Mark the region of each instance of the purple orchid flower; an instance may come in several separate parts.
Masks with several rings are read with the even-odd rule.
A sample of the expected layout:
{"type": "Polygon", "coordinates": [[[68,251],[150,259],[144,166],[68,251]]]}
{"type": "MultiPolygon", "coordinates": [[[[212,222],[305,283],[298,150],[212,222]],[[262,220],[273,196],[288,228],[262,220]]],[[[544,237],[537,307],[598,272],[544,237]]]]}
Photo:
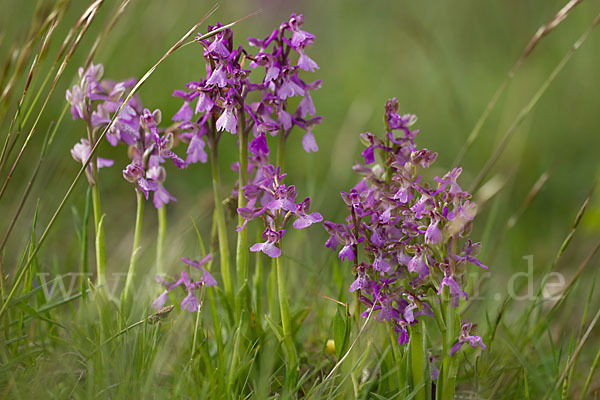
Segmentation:
{"type": "Polygon", "coordinates": [[[462,346],[463,344],[468,343],[472,348],[476,348],[478,345],[481,349],[485,349],[486,347],[481,337],[480,336],[470,335],[470,332],[473,327],[473,323],[464,323],[461,328],[461,332],[458,338],[458,342],[451,347],[450,354],[451,356],[455,354],[462,346]]]}
{"type": "Polygon", "coordinates": [[[275,231],[269,228],[266,228],[262,235],[262,236],[266,241],[262,243],[257,243],[253,245],[249,251],[256,252],[260,251],[272,258],[278,258],[281,254],[281,249],[277,245],[283,236],[285,232],[284,230],[275,231]]]}

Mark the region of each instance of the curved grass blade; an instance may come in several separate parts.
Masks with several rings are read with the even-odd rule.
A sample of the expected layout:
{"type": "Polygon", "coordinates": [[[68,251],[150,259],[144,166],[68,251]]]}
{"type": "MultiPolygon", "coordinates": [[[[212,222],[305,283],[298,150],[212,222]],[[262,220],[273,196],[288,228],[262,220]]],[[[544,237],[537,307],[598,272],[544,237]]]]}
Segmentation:
{"type": "MultiPolygon", "coordinates": [[[[75,186],[94,156],[100,143],[108,131],[114,124],[116,118],[127,103],[152,74],[159,65],[175,51],[181,47],[183,43],[204,21],[207,18],[217,9],[214,6],[205,17],[200,22],[195,25],[176,43],[149,69],[131,91],[114,115],[110,123],[107,125],[99,136],[90,153],[75,177],[73,181],[41,236],[39,241],[32,254],[32,256],[35,256],[43,244],[49,232],[60,214],[73,191],[75,186]]],[[[0,310],[0,319],[6,311],[7,306],[14,295],[16,286],[13,287],[4,301],[0,310]]],[[[15,284],[19,283],[28,267],[31,265],[32,257],[31,257],[19,272],[15,284]]],[[[221,28],[216,29],[202,36],[201,38],[208,38],[213,36],[232,24],[229,24],[221,28]]]]}
{"type": "Polygon", "coordinates": [[[588,27],[585,31],[573,45],[567,53],[554,69],[551,73],[527,104],[521,111],[502,139],[492,155],[488,160],[475,180],[471,185],[470,192],[474,192],[480,185],[503,152],[516,130],[537,104],[545,92],[574,54],[578,50],[589,35],[600,22],[600,13],[588,27]]]}
{"type": "Polygon", "coordinates": [[[582,0],[570,0],[548,23],[541,26],[537,31],[525,48],[524,51],[508,73],[501,85],[499,86],[469,135],[465,143],[454,161],[454,165],[457,166],[461,163],[466,153],[477,138],[484,124],[492,110],[522,64],[540,42],[542,38],[546,36],[560,24],[569,14],[573,8],[582,2],[582,0]]]}

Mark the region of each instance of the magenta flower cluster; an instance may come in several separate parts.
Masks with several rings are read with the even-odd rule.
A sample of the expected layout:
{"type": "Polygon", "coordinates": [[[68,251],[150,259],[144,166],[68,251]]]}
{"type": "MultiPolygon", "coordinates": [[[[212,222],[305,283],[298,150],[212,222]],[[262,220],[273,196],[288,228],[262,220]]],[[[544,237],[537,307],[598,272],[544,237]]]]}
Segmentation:
{"type": "Polygon", "coordinates": [[[317,116],[310,92],[321,87],[321,80],[307,83],[299,77],[299,70],[312,72],[320,67],[305,53],[306,48],[314,42],[314,35],[300,29],[304,21],[303,15],[292,14],[289,21],[283,23],[268,36],[262,40],[254,38],[248,38],[250,45],[258,48],[258,52],[252,59],[250,66],[254,68],[262,67],[266,73],[260,85],[262,96],[261,101],[253,103],[252,107],[260,123],[256,130],[260,132],[268,132],[273,135],[278,133],[287,138],[295,125],[305,132],[301,141],[305,152],[313,152],[319,150],[311,128],[320,123],[322,118],[317,116]],[[289,108],[287,100],[293,97],[300,97],[296,110],[292,112],[289,108]],[[298,55],[297,59],[291,56],[292,52],[298,55]]]}
{"type": "MultiPolygon", "coordinates": [[[[203,55],[206,61],[206,78],[189,82],[184,90],[176,90],[172,95],[183,99],[184,103],[172,119],[180,124],[181,138],[188,143],[186,162],[206,161],[206,140],[215,147],[221,136],[216,133],[226,131],[237,135],[241,125],[256,137],[267,132],[274,136],[278,134],[288,137],[295,125],[305,131],[302,141],[303,147],[307,152],[316,151],[318,147],[311,129],[322,120],[320,116],[314,116],[316,112],[309,92],[320,87],[321,81],[307,83],[299,77],[299,70],[313,71],[319,66],[305,54],[305,49],[315,40],[313,35],[300,29],[304,16],[292,14],[291,18],[263,40],[249,38],[250,46],[258,47],[258,53],[253,55],[241,46],[234,48],[232,31],[228,29],[222,30],[211,39],[199,40],[204,48],[203,55]],[[300,97],[296,111],[290,112],[288,105],[288,98],[300,97]],[[250,79],[259,68],[264,69],[264,77],[256,82],[250,79]],[[297,61],[293,61],[293,53],[298,54],[297,61]],[[251,69],[243,68],[247,64],[251,69]]],[[[209,27],[209,32],[222,28],[222,23],[209,27]]]]}
{"type": "MultiPolygon", "coordinates": [[[[355,278],[350,287],[350,292],[358,292],[360,301],[367,307],[364,317],[373,311],[374,319],[391,323],[401,345],[409,341],[407,326],[419,323],[420,316],[433,314],[432,305],[440,300],[443,290],[447,286],[451,304],[457,306],[460,298],[468,299],[467,294],[462,287],[467,264],[471,263],[487,269],[476,257],[482,245],[468,239],[477,208],[468,192],[463,191],[457,181],[461,172],[460,168],[453,169],[442,177],[435,177],[432,185],[423,179],[420,170],[429,168],[438,154],[426,149],[417,149],[414,140],[419,130],[412,129],[417,117],[410,114],[402,115],[398,113],[398,102],[392,98],[385,105],[385,136],[380,138],[368,132],[360,136],[367,148],[362,152],[364,163],[357,164],[353,169],[363,177],[358,184],[342,197],[350,212],[344,224],[325,222],[324,226],[330,236],[326,243],[327,248],[337,251],[340,259],[353,261],[355,278]],[[381,162],[375,163],[378,155],[381,162]],[[431,298],[430,293],[438,294],[431,298]]],[[[453,352],[465,342],[484,347],[481,338],[467,334],[472,325],[465,325],[453,352]]]]}
{"type": "Polygon", "coordinates": [[[281,256],[280,242],[285,232],[285,228],[290,220],[294,219],[292,226],[296,229],[303,229],[315,223],[321,222],[323,218],[319,212],[310,212],[310,197],[306,197],[302,202],[295,204],[297,193],[294,185],[287,186],[282,182],[286,174],[281,173],[280,169],[268,164],[257,167],[252,183],[244,187],[244,194],[248,200],[247,207],[238,208],[238,212],[245,220],[239,230],[243,229],[248,221],[258,218],[263,220],[265,229],[262,235],[265,242],[256,243],[249,249],[254,252],[261,251],[270,257],[275,258],[281,256]]]}
{"type": "MultiPolygon", "coordinates": [[[[299,70],[312,71],[318,68],[317,64],[305,54],[305,49],[314,42],[314,35],[300,29],[303,23],[303,16],[293,14],[288,21],[283,23],[263,40],[249,38],[250,46],[257,47],[259,51],[253,56],[241,46],[234,47],[233,34],[230,29],[223,29],[211,39],[199,40],[204,48],[203,55],[206,61],[206,78],[188,83],[185,90],[176,90],[173,95],[185,101],[173,118],[179,124],[180,138],[188,143],[187,162],[207,161],[206,146],[217,146],[222,130],[239,136],[241,129],[251,133],[253,137],[249,144],[248,168],[249,180],[243,187],[243,194],[247,200],[247,206],[237,210],[246,221],[237,230],[243,229],[248,221],[260,217],[264,222],[263,242],[251,246],[250,251],[261,251],[271,257],[277,257],[281,254],[280,241],[285,232],[284,228],[290,219],[294,217],[293,228],[302,229],[323,219],[319,213],[309,213],[310,197],[297,204],[295,186],[287,186],[281,181],[285,176],[280,169],[270,164],[266,132],[272,136],[281,135],[280,139],[285,140],[296,125],[303,131],[302,145],[306,152],[318,151],[318,147],[311,129],[321,121],[321,117],[315,116],[316,112],[309,92],[320,87],[321,81],[307,83],[300,78],[299,70]],[[288,98],[299,97],[298,105],[293,113],[288,108],[288,98]],[[264,69],[264,75],[257,81],[251,79],[259,69],[264,69]],[[251,68],[245,70],[246,63],[251,68]]],[[[209,27],[209,32],[222,28],[221,24],[209,27]]],[[[238,171],[241,165],[237,163],[232,167],[238,171]]],[[[234,190],[234,197],[238,197],[238,190],[234,190]]]]}
{"type": "Polygon", "coordinates": [[[218,283],[212,276],[203,266],[212,261],[212,255],[209,253],[199,261],[196,261],[185,258],[181,259],[184,263],[201,271],[202,275],[200,279],[194,282],[186,271],[182,271],[179,277],[172,282],[168,282],[163,278],[159,276],[156,277],[157,282],[165,289],[160,295],[152,304],[155,309],[160,310],[166,302],[169,293],[178,287],[182,287],[186,293],[186,297],[181,301],[181,309],[191,312],[196,312],[200,306],[200,302],[197,296],[196,292],[204,286],[214,286],[218,283]]]}
{"type": "MultiPolygon", "coordinates": [[[[172,133],[161,134],[157,126],[160,122],[161,116],[160,109],[153,112],[143,108],[138,96],[134,96],[123,106],[123,102],[135,84],[135,80],[116,82],[109,80],[101,80],[103,73],[102,65],[91,65],[85,72],[79,68],[80,82],[67,91],[66,97],[71,106],[71,112],[74,119],[82,119],[88,127],[88,137],[78,142],[70,152],[76,161],[85,162],[90,153],[92,145],[99,132],[107,126],[115,116],[115,120],[106,133],[106,139],[113,147],[121,143],[128,146],[128,155],[132,161],[123,171],[123,177],[128,181],[135,184],[136,189],[141,191],[147,199],[152,191],[154,207],[160,208],[169,202],[177,200],[163,187],[167,172],[162,165],[168,158],[179,168],[184,168],[187,164],[171,150],[174,140],[172,133]],[[116,117],[115,113],[124,106],[116,117]]],[[[98,157],[97,162],[98,168],[112,165],[113,161],[98,157]]],[[[87,172],[88,180],[93,184],[93,176],[91,166],[87,172]]]]}

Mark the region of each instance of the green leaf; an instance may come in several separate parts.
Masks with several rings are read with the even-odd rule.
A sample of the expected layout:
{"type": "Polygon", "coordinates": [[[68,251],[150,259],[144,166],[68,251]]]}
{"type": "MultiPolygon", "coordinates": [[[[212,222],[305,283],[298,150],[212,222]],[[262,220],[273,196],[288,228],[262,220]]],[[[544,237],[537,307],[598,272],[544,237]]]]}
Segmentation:
{"type": "MultiPolygon", "coordinates": [[[[440,331],[444,332],[446,328],[445,325],[441,307],[440,303],[437,301],[432,301],[431,304],[432,309],[437,323],[440,331]]],[[[438,297],[434,290],[430,287],[427,294],[428,298],[434,299],[438,297]]]]}
{"type": "Polygon", "coordinates": [[[67,329],[63,325],[56,321],[52,320],[49,318],[43,316],[36,310],[30,306],[26,303],[20,303],[19,302],[18,307],[27,314],[34,318],[47,322],[51,324],[59,326],[64,329],[67,329]]]}
{"type": "Polygon", "coordinates": [[[349,332],[347,320],[347,316],[342,315],[338,307],[333,322],[334,340],[337,360],[345,353],[345,348],[347,347],[348,341],[349,332]]]}
{"type": "Polygon", "coordinates": [[[267,315],[265,315],[265,319],[277,338],[279,342],[283,342],[283,331],[282,327],[277,324],[267,315]]]}

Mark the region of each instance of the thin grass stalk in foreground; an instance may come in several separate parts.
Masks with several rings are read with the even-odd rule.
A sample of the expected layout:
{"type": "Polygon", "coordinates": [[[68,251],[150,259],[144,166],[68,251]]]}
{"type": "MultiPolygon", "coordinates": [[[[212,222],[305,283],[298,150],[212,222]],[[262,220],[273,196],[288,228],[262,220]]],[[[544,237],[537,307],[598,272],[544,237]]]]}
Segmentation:
{"type": "MultiPolygon", "coordinates": [[[[588,206],[597,184],[595,183],[580,207],[571,226],[569,233],[563,241],[551,265],[546,277],[550,276],[549,273],[553,272],[561,257],[568,247],[575,234],[588,206]]],[[[528,320],[538,303],[538,300],[545,286],[545,281],[543,281],[536,294],[536,301],[533,301],[525,314],[528,320]]],[[[532,338],[536,331],[535,331],[527,337],[526,343],[532,338]]],[[[587,258],[589,259],[582,265],[587,265],[587,264],[595,252],[587,258]]],[[[524,324],[522,328],[526,328],[527,324],[524,324]]],[[[580,267],[581,270],[584,267],[580,267]]],[[[541,322],[540,325],[544,325],[541,322]]]]}
{"type": "Polygon", "coordinates": [[[529,206],[535,198],[541,189],[547,181],[550,175],[548,170],[542,174],[534,184],[528,193],[520,208],[509,218],[506,224],[506,229],[510,229],[514,227],[521,216],[529,206]]]}
{"type": "Polygon", "coordinates": [[[83,67],[84,71],[88,69],[95,55],[100,43],[102,43],[108,34],[112,31],[118,20],[122,15],[129,4],[131,0],[123,0],[117,9],[109,23],[105,25],[105,26],[102,32],[96,39],[91,49],[85,62],[83,67]]]}
{"type": "MultiPolygon", "coordinates": [[[[3,88],[0,98],[0,105],[2,105],[0,112],[0,124],[2,123],[9,107],[9,101],[12,95],[14,87],[31,53],[31,49],[38,36],[46,32],[46,36],[39,52],[34,56],[34,60],[28,74],[24,91],[19,102],[18,110],[20,109],[26,94],[27,88],[32,79],[39,60],[41,60],[44,56],[47,45],[57,23],[61,20],[64,15],[69,2],[61,0],[56,3],[54,7],[47,15],[45,20],[40,24],[35,23],[36,18],[40,11],[42,2],[38,2],[38,8],[35,13],[31,27],[24,45],[19,48],[15,41],[9,55],[14,53],[16,60],[15,67],[9,81],[5,84],[6,74],[0,78],[0,87],[3,88]]],[[[8,139],[3,146],[2,155],[0,155],[0,165],[3,160],[8,139]]],[[[10,56],[4,71],[7,75],[12,59],[10,56]]]]}
{"type": "Polygon", "coordinates": [[[540,321],[533,332],[531,337],[537,337],[541,332],[544,326],[545,322],[551,319],[556,312],[564,303],[571,292],[575,284],[578,280],[580,276],[583,271],[591,261],[600,248],[600,241],[588,255],[584,261],[580,265],[577,271],[571,280],[566,286],[560,293],[560,299],[554,303],[552,307],[540,321]]]}
{"type": "Polygon", "coordinates": [[[202,308],[203,302],[203,298],[205,286],[202,283],[199,305],[197,310],[196,315],[194,330],[192,346],[190,357],[190,366],[193,361],[196,349],[197,338],[198,328],[199,330],[200,313],[202,308]]]}
{"type": "MultiPolygon", "coordinates": [[[[87,158],[78,172],[46,227],[33,251],[32,255],[20,269],[11,290],[0,308],[0,318],[4,315],[10,302],[14,296],[17,288],[21,281],[27,269],[31,264],[34,256],[38,253],[49,233],[72,193],[77,183],[90,163],[94,154],[97,150],[99,144],[109,130],[114,124],[116,118],[128,102],[153,73],[158,66],[175,51],[181,47],[185,40],[195,32],[198,28],[217,9],[214,6],[205,17],[195,25],[176,43],[150,68],[133,88],[120,107],[115,113],[109,124],[104,128],[97,141],[92,148],[87,158]]],[[[223,29],[216,29],[201,37],[206,38],[212,37],[223,29]]]]}
{"type": "MultiPolygon", "coordinates": [[[[24,117],[20,122],[15,138],[16,139],[25,124],[38,101],[43,90],[46,86],[52,73],[56,68],[61,57],[65,50],[67,45],[71,40],[74,34],[89,15],[89,9],[87,9],[68,33],[54,62],[43,81],[24,117]]],[[[131,0],[124,0],[109,23],[105,27],[102,33],[96,39],[88,55],[83,69],[87,70],[101,42],[105,39],[107,35],[113,28],[117,21],[131,0]]],[[[59,22],[64,10],[59,10],[62,12],[56,12],[56,20],[51,26],[40,51],[40,59],[43,58],[43,54],[47,49],[51,35],[55,27],[59,22]]],[[[4,162],[4,156],[12,128],[20,112],[22,102],[25,97],[27,89],[26,85],[23,95],[9,130],[9,136],[4,145],[0,159],[0,171],[4,162]]],[[[35,65],[32,65],[27,82],[29,83],[32,79],[35,65]]],[[[13,141],[9,150],[9,154],[15,142],[13,141]]],[[[68,4],[67,0],[59,3],[68,4]]],[[[49,15],[48,20],[51,20],[49,15]]]]}
{"type": "Polygon", "coordinates": [[[588,328],[577,346],[572,358],[567,364],[557,383],[556,382],[555,390],[558,390],[563,381],[569,372],[570,368],[573,366],[574,362],[577,358],[577,356],[585,343],[591,332],[600,318],[600,309],[596,314],[594,318],[591,322],[588,328]]]}
{"type": "Polygon", "coordinates": [[[434,309],[434,313],[442,313],[439,317],[436,315],[439,324],[443,342],[442,366],[440,369],[436,389],[436,399],[441,400],[453,400],[455,397],[455,389],[458,372],[459,360],[457,356],[451,353],[453,345],[455,344],[461,328],[461,320],[457,309],[452,306],[449,288],[445,285],[442,292],[441,307],[434,309]]]}
{"type": "MultiPolygon", "coordinates": [[[[20,122],[15,134],[14,140],[11,142],[12,132],[24,106],[24,104],[29,88],[37,70],[39,64],[39,60],[43,58],[48,49],[51,37],[54,35],[55,29],[63,14],[62,12],[55,14],[53,13],[48,17],[47,21],[49,25],[48,29],[43,39],[39,52],[35,55],[28,73],[22,95],[18,103],[16,111],[10,124],[9,129],[0,154],[0,172],[4,164],[5,156],[8,156],[7,151],[12,148],[29,114],[32,110],[33,106],[29,108],[29,110],[26,114],[24,119],[20,122]]],[[[41,94],[42,89],[40,89],[35,96],[34,105],[41,94]]],[[[9,92],[11,88],[7,87],[3,94],[3,96],[9,92]]],[[[50,74],[48,74],[44,82],[48,80],[50,74]]],[[[0,117],[1,124],[3,117],[0,117]]]]}
{"type": "MultiPolygon", "coordinates": [[[[94,220],[95,235],[96,267],[98,286],[102,286],[107,283],[106,276],[106,257],[104,233],[103,214],[102,216],[99,186],[99,180],[97,154],[95,154],[92,160],[92,170],[93,182],[91,186],[92,192],[92,201],[94,220]]],[[[88,136],[93,144],[95,141],[95,134],[88,127],[88,136]]]]}
{"type": "MultiPolygon", "coordinates": [[[[56,86],[74,52],[78,46],[97,14],[99,7],[103,4],[104,0],[98,0],[92,4],[84,14],[87,15],[85,22],[81,30],[75,39],[71,47],[60,65],[49,91],[32,127],[19,152],[19,156],[13,162],[12,171],[16,168],[21,157],[20,156],[26,149],[35,131],[43,113],[56,86]]],[[[6,153],[5,158],[0,160],[0,171],[3,167],[3,163],[5,162],[9,155],[12,145],[11,145],[6,153]]],[[[4,193],[7,185],[10,179],[10,174],[0,191],[0,200],[4,193]]],[[[15,141],[12,142],[14,145],[15,141]]]]}
{"type": "Polygon", "coordinates": [[[529,114],[551,84],[574,54],[577,51],[593,30],[600,22],[600,13],[592,23],[574,44],[537,91],[527,104],[520,112],[516,119],[505,134],[492,156],[490,157],[473,183],[469,191],[474,192],[480,185],[487,175],[490,170],[495,164],[503,152],[515,131],[529,114]]]}
{"type": "Polygon", "coordinates": [[[94,354],[102,347],[124,334],[136,327],[145,323],[154,324],[167,317],[170,312],[174,309],[174,305],[166,306],[145,318],[130,325],[124,328],[118,332],[102,342],[100,344],[93,352],[86,357],[88,359],[94,354]]]}
{"type": "MultiPolygon", "coordinates": [[[[55,127],[54,133],[55,132],[62,119],[62,114],[58,124],[55,125],[51,123],[45,138],[41,153],[35,166],[34,171],[26,187],[20,202],[14,215],[0,244],[0,253],[2,252],[21,212],[30,193],[34,182],[35,182],[41,166],[45,159],[51,138],[50,132],[53,126],[55,127]]],[[[0,266],[0,276],[4,277],[4,275],[1,271],[1,264],[0,266]]]]}
{"type": "Polygon", "coordinates": [[[345,360],[349,355],[361,336],[371,318],[371,316],[374,310],[374,307],[372,307],[369,312],[364,322],[354,340],[344,355],[342,356],[323,381],[323,385],[332,377],[335,372],[345,360]]]}
{"type": "Polygon", "coordinates": [[[595,373],[595,372],[600,364],[600,349],[599,349],[595,357],[583,387],[581,391],[581,396],[580,394],[579,400],[584,400],[586,396],[593,377],[595,373]]]}
{"type": "Polygon", "coordinates": [[[469,135],[462,149],[461,149],[454,162],[455,167],[461,164],[466,153],[477,138],[484,124],[492,110],[522,64],[541,40],[553,30],[568,16],[570,12],[576,5],[580,4],[584,0],[570,0],[553,18],[552,20],[540,27],[527,45],[524,51],[509,72],[500,86],[496,91],[469,135]]]}

